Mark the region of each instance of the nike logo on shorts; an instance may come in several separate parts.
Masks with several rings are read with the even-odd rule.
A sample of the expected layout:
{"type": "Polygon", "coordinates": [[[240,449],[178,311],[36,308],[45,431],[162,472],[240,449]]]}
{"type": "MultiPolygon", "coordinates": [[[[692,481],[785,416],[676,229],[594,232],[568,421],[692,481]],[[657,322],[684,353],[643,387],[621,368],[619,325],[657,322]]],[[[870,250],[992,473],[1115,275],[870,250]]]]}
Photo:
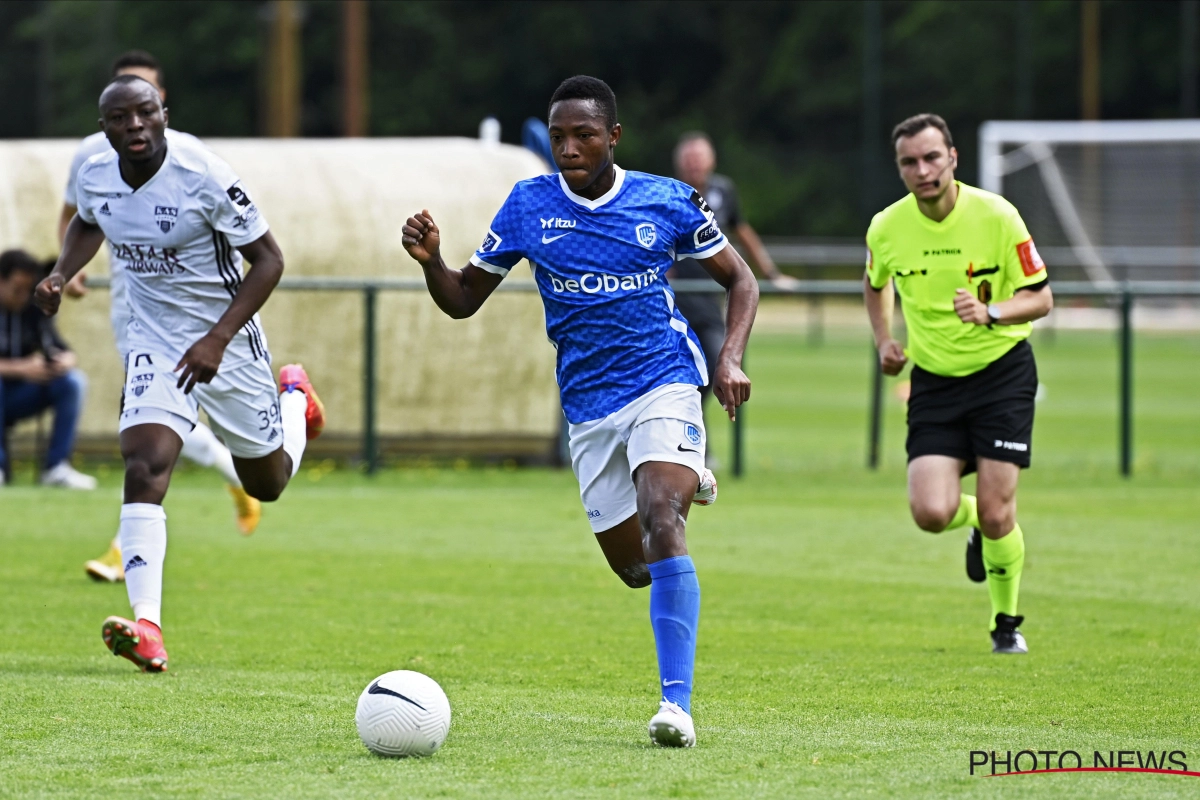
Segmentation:
{"type": "Polygon", "coordinates": [[[699,451],[695,449],[689,448],[684,448],[681,443],[677,449],[681,452],[689,452],[698,453],[699,451]]]}
{"type": "Polygon", "coordinates": [[[563,238],[574,231],[569,231],[569,232],[552,237],[548,237],[548,236],[544,234],[541,240],[543,244],[548,244],[563,238]]]}

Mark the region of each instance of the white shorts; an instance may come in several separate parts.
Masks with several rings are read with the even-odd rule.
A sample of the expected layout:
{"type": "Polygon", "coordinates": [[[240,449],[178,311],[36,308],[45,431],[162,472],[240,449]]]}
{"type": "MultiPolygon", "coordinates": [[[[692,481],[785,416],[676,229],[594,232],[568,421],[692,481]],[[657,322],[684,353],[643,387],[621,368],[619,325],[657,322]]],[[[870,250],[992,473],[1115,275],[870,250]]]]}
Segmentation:
{"type": "Polygon", "coordinates": [[[569,439],[573,470],[580,484],[581,498],[590,524],[596,533],[611,529],[637,512],[637,500],[633,474],[637,467],[648,461],[676,463],[691,468],[701,477],[705,467],[706,436],[701,407],[701,396],[696,386],[676,383],[659,387],[606,417],[569,426],[569,439]]]}
{"type": "Polygon", "coordinates": [[[232,369],[221,368],[209,384],[196,384],[189,395],[177,386],[179,375],[172,370],[176,362],[152,351],[136,348],[127,355],[125,384],[119,430],[123,431],[139,424],[160,424],[168,426],[184,440],[199,421],[198,409],[203,408],[208,415],[210,426],[234,456],[242,458],[260,458],[280,448],[283,440],[279,406],[279,394],[272,371],[263,358],[232,369]]]}

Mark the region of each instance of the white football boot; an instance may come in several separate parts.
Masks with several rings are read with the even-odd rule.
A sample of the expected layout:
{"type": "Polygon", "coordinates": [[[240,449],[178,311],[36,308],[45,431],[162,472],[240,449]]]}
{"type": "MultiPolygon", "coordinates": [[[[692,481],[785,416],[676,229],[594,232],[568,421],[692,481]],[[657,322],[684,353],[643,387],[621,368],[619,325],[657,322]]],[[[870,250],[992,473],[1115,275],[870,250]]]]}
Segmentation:
{"type": "Polygon", "coordinates": [[[706,506],[714,504],[716,502],[718,490],[716,478],[711,469],[705,468],[701,477],[697,491],[694,496],[693,501],[696,505],[706,506]]]}
{"type": "Polygon", "coordinates": [[[40,482],[44,486],[64,488],[74,490],[90,491],[97,489],[97,478],[81,473],[74,469],[68,461],[63,461],[42,473],[40,482]]]}
{"type": "Polygon", "coordinates": [[[692,717],[677,704],[664,699],[660,704],[659,712],[653,716],[649,723],[649,734],[652,742],[663,747],[692,747],[697,744],[692,717]]]}

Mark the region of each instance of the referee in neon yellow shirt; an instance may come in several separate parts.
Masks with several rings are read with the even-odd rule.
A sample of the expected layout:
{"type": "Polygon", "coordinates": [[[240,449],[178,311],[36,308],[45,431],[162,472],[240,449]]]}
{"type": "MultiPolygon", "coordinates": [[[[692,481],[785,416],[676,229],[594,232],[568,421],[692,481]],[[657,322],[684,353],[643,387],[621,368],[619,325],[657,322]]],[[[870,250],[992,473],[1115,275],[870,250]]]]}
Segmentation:
{"type": "Polygon", "coordinates": [[[935,114],[919,114],[898,124],[892,134],[899,173],[911,193],[874,216],[867,234],[868,258],[863,290],[883,373],[896,376],[910,359],[914,362],[908,406],[908,491],[912,516],[919,527],[932,533],[968,526],[967,575],[976,582],[987,582],[991,603],[990,629],[994,653],[1027,653],[1016,607],[1025,551],[1023,533],[1016,521],[1016,493],[1020,469],[1030,465],[1037,369],[1028,338],[1034,321],[1048,314],[1054,305],[1045,267],[1017,210],[1005,198],[955,181],[958,156],[945,121],[935,114]],[[893,291],[899,291],[908,332],[907,348],[892,338],[893,291]],[[977,497],[962,493],[961,477],[977,470],[977,497]]]}

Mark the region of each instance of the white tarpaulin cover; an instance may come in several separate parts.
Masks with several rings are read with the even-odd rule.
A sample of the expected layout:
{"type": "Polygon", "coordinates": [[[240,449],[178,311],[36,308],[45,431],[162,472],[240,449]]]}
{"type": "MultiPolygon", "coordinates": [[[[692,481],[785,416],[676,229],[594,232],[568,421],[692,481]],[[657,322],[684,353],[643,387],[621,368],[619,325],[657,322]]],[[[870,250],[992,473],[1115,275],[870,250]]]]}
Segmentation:
{"type": "MultiPolygon", "coordinates": [[[[210,139],[205,143],[230,163],[269,222],[286,258],[286,276],[388,277],[420,278],[420,267],[403,252],[400,227],[409,214],[426,207],[440,225],[444,258],[451,267],[464,266],[514,182],[546,171],[540,159],[522,148],[481,144],[471,139],[210,139]]],[[[455,321],[444,316],[425,292],[381,292],[378,303],[378,429],[384,436],[552,436],[559,426],[553,348],[546,342],[540,301],[536,294],[497,293],[471,320],[455,321]]],[[[292,361],[303,361],[325,401],[330,433],[357,434],[362,423],[362,295],[357,292],[276,292],[262,311],[276,369],[292,361]]],[[[57,254],[56,231],[68,167],[78,142],[70,140],[0,141],[0,248],[22,247],[43,258],[57,254]]],[[[59,317],[60,328],[92,380],[80,431],[86,435],[115,434],[122,373],[108,323],[108,292],[99,290],[78,301],[66,301],[59,317]]],[[[106,250],[89,267],[90,275],[108,275],[106,250]]],[[[506,281],[530,281],[528,269],[520,266],[506,281]]]]}

